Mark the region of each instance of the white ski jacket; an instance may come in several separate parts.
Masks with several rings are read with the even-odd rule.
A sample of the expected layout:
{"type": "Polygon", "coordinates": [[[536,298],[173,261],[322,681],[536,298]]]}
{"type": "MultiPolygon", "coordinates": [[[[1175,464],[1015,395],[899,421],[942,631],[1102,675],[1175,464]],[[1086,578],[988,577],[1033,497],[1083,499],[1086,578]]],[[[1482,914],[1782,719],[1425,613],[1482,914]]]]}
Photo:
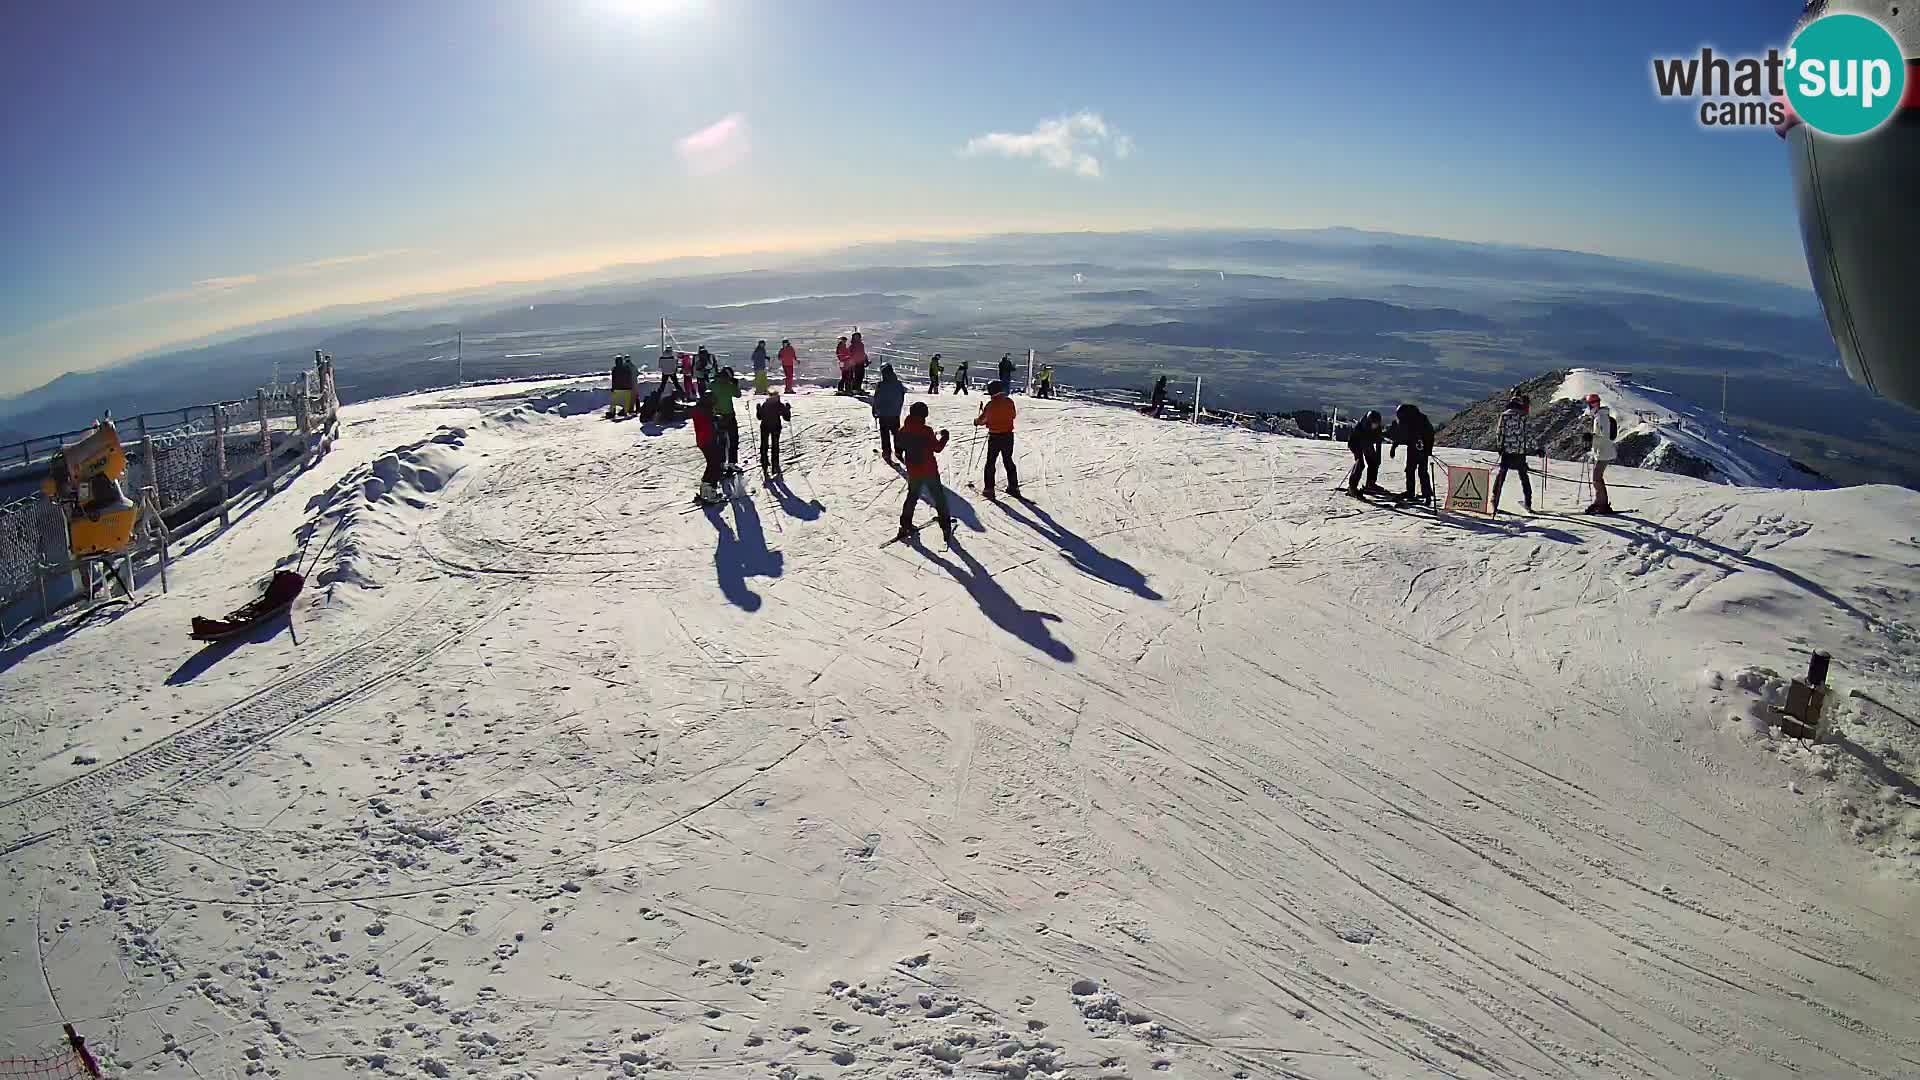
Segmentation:
{"type": "Polygon", "coordinates": [[[1592,437],[1590,454],[1591,460],[1597,463],[1605,463],[1614,461],[1616,457],[1615,444],[1611,434],[1612,430],[1612,418],[1610,409],[1606,406],[1602,405],[1590,411],[1589,420],[1592,437]]]}

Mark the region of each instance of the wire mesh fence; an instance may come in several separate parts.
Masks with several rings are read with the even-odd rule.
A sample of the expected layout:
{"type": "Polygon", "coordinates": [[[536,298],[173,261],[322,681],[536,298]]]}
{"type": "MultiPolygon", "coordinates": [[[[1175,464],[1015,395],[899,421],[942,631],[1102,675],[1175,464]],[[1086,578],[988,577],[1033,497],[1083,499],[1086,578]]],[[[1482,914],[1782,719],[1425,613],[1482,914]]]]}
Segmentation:
{"type": "MultiPolygon", "coordinates": [[[[323,450],[337,429],[338,399],[330,357],[297,380],[262,388],[252,399],[194,406],[115,421],[115,430],[126,453],[127,467],[119,482],[126,495],[159,518],[149,523],[144,514],[128,557],[137,559],[156,552],[146,550],[156,540],[164,546],[167,530],[150,527],[160,522],[185,531],[218,514],[225,521],[232,500],[282,474],[317,446],[323,450]]],[[[15,608],[31,596],[42,616],[86,587],[78,584],[78,562],[67,553],[67,522],[59,503],[36,495],[0,505],[0,626],[21,616],[15,608]]],[[[89,434],[91,429],[32,439],[0,448],[0,478],[14,494],[35,487],[58,452],[89,434]]]]}
{"type": "Polygon", "coordinates": [[[9,1080],[96,1080],[103,1075],[84,1040],[70,1024],[63,1025],[64,1043],[57,1047],[50,1047],[39,1055],[0,1057],[0,1079],[9,1080]]]}

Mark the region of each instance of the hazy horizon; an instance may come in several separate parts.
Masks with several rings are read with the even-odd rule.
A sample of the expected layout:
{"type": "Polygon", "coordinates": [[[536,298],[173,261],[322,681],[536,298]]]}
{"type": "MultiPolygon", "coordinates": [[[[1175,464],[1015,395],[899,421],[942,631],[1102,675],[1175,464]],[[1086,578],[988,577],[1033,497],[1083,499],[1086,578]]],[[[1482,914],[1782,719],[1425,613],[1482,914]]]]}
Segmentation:
{"type": "MultiPolygon", "coordinates": [[[[1311,235],[1350,233],[1411,241],[1442,241],[1473,248],[1579,256],[1767,285],[1783,285],[1814,298],[1805,283],[1776,281],[1763,277],[1646,259],[1634,259],[1602,253],[1531,245],[1506,245],[1427,234],[1413,234],[1335,224],[1308,228],[1144,227],[1134,229],[925,234],[866,239],[837,245],[797,247],[786,251],[768,249],[664,254],[656,258],[620,259],[561,269],[542,277],[488,277],[395,294],[344,294],[318,306],[262,311],[254,319],[211,326],[191,335],[162,341],[86,366],[76,366],[36,380],[31,368],[19,368],[22,379],[7,381],[11,369],[0,365],[0,400],[11,400],[58,381],[64,375],[106,371],[139,360],[241,339],[263,332],[307,326],[319,333],[381,314],[416,312],[433,315],[446,306],[507,301],[542,290],[566,288],[583,279],[612,274],[599,284],[635,285],[681,280],[719,273],[775,272],[790,264],[868,250],[937,242],[964,245],[986,244],[1018,238],[1047,239],[1121,237],[1311,235]],[[659,272],[686,263],[701,263],[682,272],[659,272]]],[[[846,265],[881,266],[884,262],[854,262],[846,265]]]]}
{"type": "Polygon", "coordinates": [[[1093,230],[1347,227],[1602,254],[1806,284],[1783,149],[1771,130],[1705,131],[1688,109],[1653,94],[1649,60],[1712,43],[1725,53],[1783,44],[1794,16],[1724,1],[1685,12],[1648,0],[1579,12],[1470,0],[1439,8],[1414,0],[1294,11],[1238,0],[1189,11],[1151,4],[971,5],[956,9],[857,2],[817,10],[759,0],[565,0],[477,5],[442,0],[396,5],[357,0],[299,9],[210,0],[192,5],[31,6],[13,14],[14,61],[0,76],[16,107],[0,122],[21,166],[0,179],[15,215],[0,270],[0,393],[293,313],[510,281],[531,282],[649,258],[811,250],[912,237],[1093,230]],[[1366,72],[1430,72],[1435,56],[1476,56],[1494,24],[1528,48],[1409,83],[1366,72]]]}

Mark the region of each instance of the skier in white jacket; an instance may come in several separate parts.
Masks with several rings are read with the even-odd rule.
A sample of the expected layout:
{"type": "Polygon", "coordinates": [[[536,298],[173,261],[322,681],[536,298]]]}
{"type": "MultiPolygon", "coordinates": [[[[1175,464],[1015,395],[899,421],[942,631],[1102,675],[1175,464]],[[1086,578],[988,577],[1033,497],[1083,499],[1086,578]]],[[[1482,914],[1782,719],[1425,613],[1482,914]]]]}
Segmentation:
{"type": "Polygon", "coordinates": [[[1616,459],[1615,438],[1617,430],[1610,409],[1605,406],[1597,393],[1590,393],[1586,400],[1588,407],[1588,430],[1584,435],[1589,447],[1589,460],[1592,465],[1592,478],[1595,500],[1584,512],[1592,514],[1610,514],[1614,512],[1610,504],[1604,477],[1607,466],[1616,459]]]}

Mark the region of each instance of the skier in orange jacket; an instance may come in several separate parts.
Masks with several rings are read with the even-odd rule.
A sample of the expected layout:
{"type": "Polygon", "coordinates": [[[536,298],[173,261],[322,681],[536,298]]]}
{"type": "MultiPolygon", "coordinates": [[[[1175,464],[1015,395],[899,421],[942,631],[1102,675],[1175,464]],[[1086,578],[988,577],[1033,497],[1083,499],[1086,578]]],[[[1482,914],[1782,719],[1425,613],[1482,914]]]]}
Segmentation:
{"type": "Polygon", "coordinates": [[[1016,409],[1002,382],[995,380],[988,387],[990,398],[974,422],[975,427],[985,427],[988,432],[988,446],[983,490],[987,498],[993,499],[995,491],[996,458],[1004,461],[1007,475],[1007,492],[1011,497],[1021,498],[1016,467],[1012,458],[1016,409]]]}

